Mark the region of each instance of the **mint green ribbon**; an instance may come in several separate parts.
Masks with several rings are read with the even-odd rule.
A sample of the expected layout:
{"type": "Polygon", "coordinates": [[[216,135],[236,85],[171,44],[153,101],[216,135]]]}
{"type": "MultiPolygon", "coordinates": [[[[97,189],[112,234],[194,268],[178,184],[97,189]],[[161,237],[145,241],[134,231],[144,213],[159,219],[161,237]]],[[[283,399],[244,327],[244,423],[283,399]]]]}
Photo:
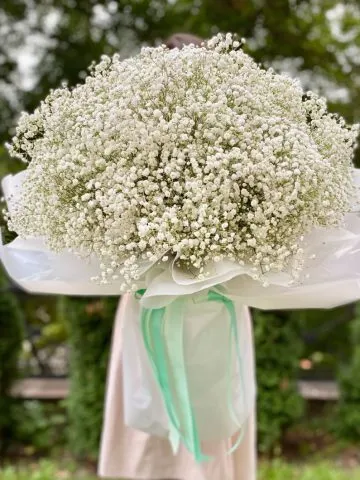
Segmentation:
{"type": "MultiPolygon", "coordinates": [[[[202,451],[190,396],[184,354],[184,311],[188,297],[181,296],[166,307],[151,309],[142,308],[140,321],[143,339],[152,367],[157,382],[161,390],[170,425],[170,440],[174,450],[177,450],[180,440],[191,453],[199,464],[210,459],[202,451]],[[169,319],[165,321],[165,313],[169,319]]],[[[235,344],[235,352],[239,366],[243,392],[245,391],[242,375],[241,358],[239,343],[239,336],[234,303],[224,295],[214,290],[210,290],[207,295],[206,300],[223,304],[227,310],[230,320],[230,341],[228,379],[229,384],[228,401],[228,408],[233,419],[241,426],[237,419],[233,406],[231,388],[232,384],[231,377],[232,344],[235,344]]],[[[232,453],[240,444],[244,433],[243,428],[237,441],[228,453],[232,453]]],[[[146,290],[139,290],[136,297],[141,297],[146,290]]]]}

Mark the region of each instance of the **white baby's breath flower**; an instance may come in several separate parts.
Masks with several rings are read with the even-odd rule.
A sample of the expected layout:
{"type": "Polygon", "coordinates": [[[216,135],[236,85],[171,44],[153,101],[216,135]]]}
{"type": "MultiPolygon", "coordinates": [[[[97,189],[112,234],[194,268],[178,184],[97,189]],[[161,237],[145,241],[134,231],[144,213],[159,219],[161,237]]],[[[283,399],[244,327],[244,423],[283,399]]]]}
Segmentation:
{"type": "Polygon", "coordinates": [[[202,278],[206,277],[209,263],[228,259],[253,267],[254,278],[261,278],[262,273],[291,269],[295,279],[303,263],[302,241],[305,234],[315,227],[338,226],[350,206],[352,193],[351,162],[358,127],[348,128],[342,119],[327,113],[325,101],[311,93],[304,94],[298,82],[261,68],[241,50],[239,41],[229,34],[225,36],[218,35],[201,47],[188,46],[181,50],[169,50],[164,47],[146,48],[136,57],[121,61],[117,55],[111,58],[105,56],[81,85],[71,90],[65,87],[53,91],[33,114],[23,114],[10,147],[11,153],[29,163],[21,199],[11,213],[10,226],[22,236],[42,236],[53,250],[70,249],[81,254],[95,254],[102,263],[101,282],[109,282],[123,275],[126,283],[122,287],[136,290],[140,260],[167,261],[176,257],[179,265],[202,278]]]}

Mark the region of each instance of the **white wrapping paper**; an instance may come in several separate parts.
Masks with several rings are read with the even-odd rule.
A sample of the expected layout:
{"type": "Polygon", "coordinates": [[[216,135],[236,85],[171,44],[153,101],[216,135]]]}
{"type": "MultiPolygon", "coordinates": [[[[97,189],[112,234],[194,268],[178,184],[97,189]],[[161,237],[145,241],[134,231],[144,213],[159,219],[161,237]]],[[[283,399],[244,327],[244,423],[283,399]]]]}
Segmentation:
{"type": "Polygon", "coordinates": [[[167,437],[169,433],[169,423],[164,404],[154,376],[151,367],[142,338],[139,324],[140,312],[140,306],[138,301],[133,296],[127,300],[126,316],[123,328],[123,339],[124,337],[122,363],[123,361],[123,393],[124,423],[131,427],[156,436],[167,437]]]}
{"type": "MultiPolygon", "coordinates": [[[[184,320],[184,329],[185,363],[191,403],[201,441],[218,441],[232,436],[244,425],[255,404],[255,384],[252,367],[252,345],[246,342],[249,337],[246,311],[241,303],[236,305],[237,323],[239,335],[240,365],[235,353],[234,345],[230,345],[230,325],[226,309],[223,305],[212,302],[197,301],[197,295],[189,299],[184,320]],[[234,415],[229,415],[228,405],[233,411],[234,415]]],[[[125,425],[159,436],[169,436],[169,424],[167,414],[155,380],[142,338],[139,322],[140,312],[139,302],[133,298],[128,302],[124,331],[123,361],[124,405],[125,425]]]]}

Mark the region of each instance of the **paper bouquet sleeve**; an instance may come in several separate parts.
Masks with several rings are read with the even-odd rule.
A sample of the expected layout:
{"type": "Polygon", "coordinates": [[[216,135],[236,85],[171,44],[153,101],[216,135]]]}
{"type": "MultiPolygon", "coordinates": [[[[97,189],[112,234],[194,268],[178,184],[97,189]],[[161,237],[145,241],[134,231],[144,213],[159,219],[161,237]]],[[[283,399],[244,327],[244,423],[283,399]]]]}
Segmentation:
{"type": "MultiPolygon", "coordinates": [[[[250,342],[248,310],[241,304],[237,304],[234,310],[236,318],[239,345],[235,344],[227,311],[223,303],[208,301],[207,296],[195,295],[187,302],[181,306],[177,305],[167,309],[163,320],[165,329],[178,321],[183,333],[180,337],[169,332],[169,336],[164,333],[166,353],[172,355],[169,365],[169,393],[175,402],[182,402],[181,406],[177,406],[176,411],[184,413],[186,402],[191,408],[193,417],[196,421],[198,435],[201,441],[218,441],[232,436],[244,425],[254,407],[255,391],[252,350],[250,342]],[[187,392],[177,390],[176,375],[182,375],[182,370],[187,371],[187,392]],[[183,343],[178,343],[179,337],[183,343]]],[[[124,337],[123,356],[124,403],[125,423],[130,426],[154,435],[168,436],[171,429],[165,404],[159,393],[159,389],[154,377],[151,364],[143,340],[142,324],[138,321],[141,316],[140,304],[132,295],[126,299],[126,314],[123,332],[124,337]]]]}

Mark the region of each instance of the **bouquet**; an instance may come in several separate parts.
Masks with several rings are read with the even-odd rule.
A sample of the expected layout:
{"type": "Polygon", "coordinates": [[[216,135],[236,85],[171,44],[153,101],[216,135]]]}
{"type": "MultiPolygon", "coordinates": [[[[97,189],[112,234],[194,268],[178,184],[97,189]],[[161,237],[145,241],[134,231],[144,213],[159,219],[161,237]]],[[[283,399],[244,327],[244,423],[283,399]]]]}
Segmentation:
{"type": "Polygon", "coordinates": [[[54,90],[32,114],[23,113],[9,149],[12,154],[29,164],[23,173],[3,179],[9,226],[19,237],[1,249],[1,258],[11,276],[27,290],[54,293],[116,295],[129,290],[134,293],[128,328],[125,357],[129,424],[145,430],[169,436],[175,449],[180,440],[202,461],[201,440],[223,438],[244,427],[255,392],[246,374],[246,346],[241,343],[242,305],[266,308],[330,307],[360,299],[360,223],[358,209],[360,176],[351,163],[359,126],[348,127],[341,117],[328,113],[325,100],[311,92],[304,93],[298,81],[260,67],[241,49],[241,42],[229,34],[219,35],[199,47],[169,50],[165,47],[145,48],[135,58],[104,57],[92,70],[82,85],[54,90]],[[131,400],[139,387],[148,393],[144,417],[131,400]],[[211,414],[217,419],[213,429],[207,420],[211,414]]]}

